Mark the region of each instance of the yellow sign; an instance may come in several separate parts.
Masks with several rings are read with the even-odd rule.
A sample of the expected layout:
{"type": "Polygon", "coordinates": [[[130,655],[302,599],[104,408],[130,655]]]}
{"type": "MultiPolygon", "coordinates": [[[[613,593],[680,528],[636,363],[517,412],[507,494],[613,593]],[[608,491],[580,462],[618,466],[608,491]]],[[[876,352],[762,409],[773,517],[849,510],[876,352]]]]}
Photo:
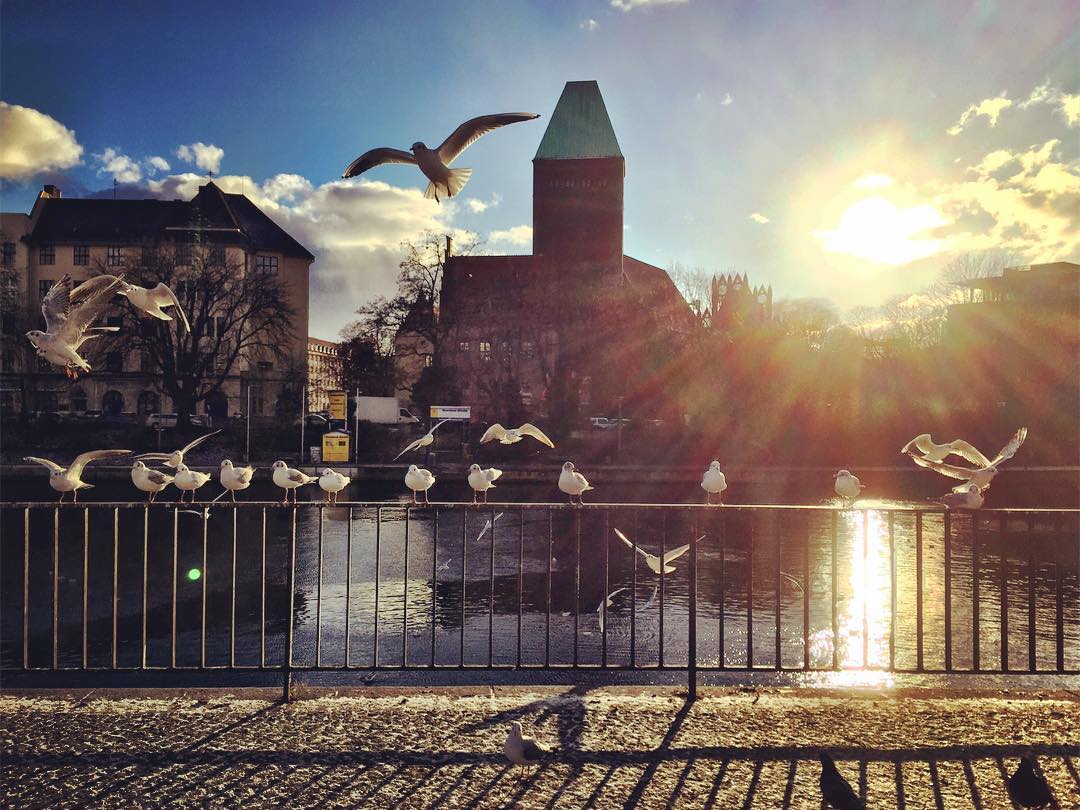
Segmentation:
{"type": "Polygon", "coordinates": [[[342,390],[328,391],[329,403],[329,411],[331,419],[342,420],[347,419],[347,392],[342,390]]]}
{"type": "Polygon", "coordinates": [[[333,462],[348,462],[350,455],[350,435],[336,432],[327,432],[322,439],[322,460],[324,463],[333,462]]]}

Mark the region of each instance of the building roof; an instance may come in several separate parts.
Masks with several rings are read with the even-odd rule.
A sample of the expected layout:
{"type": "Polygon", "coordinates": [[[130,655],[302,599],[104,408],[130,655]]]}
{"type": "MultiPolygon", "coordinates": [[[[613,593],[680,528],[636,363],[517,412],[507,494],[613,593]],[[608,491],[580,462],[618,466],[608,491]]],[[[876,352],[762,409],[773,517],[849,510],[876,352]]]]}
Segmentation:
{"type": "Polygon", "coordinates": [[[66,243],[85,242],[130,244],[149,239],[159,239],[166,235],[205,233],[210,241],[220,244],[247,244],[254,248],[280,252],[286,255],[313,260],[313,255],[242,194],[225,194],[214,182],[207,182],[190,201],[149,199],[136,200],[91,198],[87,199],[57,198],[39,199],[42,209],[31,234],[34,243],[66,243]]]}
{"type": "Polygon", "coordinates": [[[609,158],[623,158],[602,96],[597,81],[574,81],[567,82],[556,106],[536,154],[533,160],[555,160],[609,158]]]}
{"type": "Polygon", "coordinates": [[[683,329],[691,328],[696,320],[691,308],[666,271],[661,268],[624,255],[623,260],[623,272],[630,285],[640,290],[650,307],[661,310],[674,326],[683,329]]]}

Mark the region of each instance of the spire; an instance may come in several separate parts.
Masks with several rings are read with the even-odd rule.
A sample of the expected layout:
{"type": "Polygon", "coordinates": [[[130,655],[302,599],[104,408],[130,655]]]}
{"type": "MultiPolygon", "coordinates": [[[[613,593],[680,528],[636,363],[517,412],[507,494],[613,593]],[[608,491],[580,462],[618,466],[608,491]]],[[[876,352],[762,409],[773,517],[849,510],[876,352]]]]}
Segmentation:
{"type": "Polygon", "coordinates": [[[602,96],[596,81],[574,81],[567,82],[556,106],[536,154],[533,160],[555,160],[605,158],[623,158],[602,96]]]}

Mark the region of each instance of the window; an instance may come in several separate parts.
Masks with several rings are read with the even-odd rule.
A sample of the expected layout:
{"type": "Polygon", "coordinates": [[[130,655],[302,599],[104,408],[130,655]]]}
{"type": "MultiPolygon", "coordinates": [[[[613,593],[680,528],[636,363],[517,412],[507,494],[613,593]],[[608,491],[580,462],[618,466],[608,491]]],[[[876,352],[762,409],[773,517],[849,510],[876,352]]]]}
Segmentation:
{"type": "Polygon", "coordinates": [[[122,352],[117,351],[115,352],[111,352],[106,355],[106,370],[113,373],[119,373],[123,371],[123,363],[124,357],[122,352]]]}
{"type": "Polygon", "coordinates": [[[55,245],[41,245],[39,248],[39,264],[44,265],[55,265],[55,245]]]}
{"type": "Polygon", "coordinates": [[[469,353],[471,347],[469,341],[460,341],[459,344],[459,351],[465,354],[469,353]]]}
{"type": "Polygon", "coordinates": [[[15,251],[16,247],[14,242],[10,241],[4,241],[0,250],[0,264],[7,266],[13,265],[15,260],[15,251]]]}
{"type": "Polygon", "coordinates": [[[90,249],[89,245],[75,245],[73,248],[73,264],[77,266],[86,266],[90,264],[90,249]]]}
{"type": "Polygon", "coordinates": [[[535,355],[535,345],[533,341],[529,340],[522,341],[521,352],[523,359],[532,359],[535,355]]]}
{"type": "Polygon", "coordinates": [[[480,359],[484,362],[489,362],[491,358],[491,343],[487,341],[481,341],[479,344],[479,351],[480,359]]]}
{"type": "Polygon", "coordinates": [[[48,293],[54,282],[50,279],[41,279],[39,282],[39,299],[43,299],[48,293]]]}
{"type": "Polygon", "coordinates": [[[255,271],[275,276],[278,272],[278,256],[258,254],[255,258],[255,271]]]}
{"type": "Polygon", "coordinates": [[[208,252],[207,265],[214,267],[221,267],[225,265],[225,249],[221,246],[211,246],[208,252]]]}
{"type": "Polygon", "coordinates": [[[512,348],[510,342],[503,340],[500,345],[500,356],[503,364],[509,366],[512,359],[512,348]]]}
{"type": "Polygon", "coordinates": [[[123,248],[118,246],[109,246],[107,249],[107,266],[112,267],[122,266],[124,261],[123,248]]]}
{"type": "Polygon", "coordinates": [[[273,369],[273,363],[270,361],[259,361],[257,365],[260,371],[269,371],[273,369]]]}

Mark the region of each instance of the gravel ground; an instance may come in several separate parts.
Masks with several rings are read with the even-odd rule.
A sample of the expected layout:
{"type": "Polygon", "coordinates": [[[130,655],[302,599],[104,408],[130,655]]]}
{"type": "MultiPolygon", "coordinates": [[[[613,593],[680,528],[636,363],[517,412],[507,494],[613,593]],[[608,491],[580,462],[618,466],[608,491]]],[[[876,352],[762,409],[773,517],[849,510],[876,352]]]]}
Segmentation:
{"type": "Polygon", "coordinates": [[[393,688],[314,693],[287,706],[275,702],[271,690],[76,692],[17,691],[0,696],[0,789],[10,807],[500,807],[545,808],[612,807],[821,808],[816,755],[821,746],[832,750],[843,772],[873,807],[1010,808],[1002,777],[1016,766],[1019,753],[1035,753],[1061,808],[1080,808],[1080,700],[1071,692],[832,691],[800,689],[709,689],[689,708],[675,688],[635,687],[393,688]],[[521,719],[530,733],[559,749],[530,777],[522,781],[501,755],[502,740],[511,719],[521,719]]]}

